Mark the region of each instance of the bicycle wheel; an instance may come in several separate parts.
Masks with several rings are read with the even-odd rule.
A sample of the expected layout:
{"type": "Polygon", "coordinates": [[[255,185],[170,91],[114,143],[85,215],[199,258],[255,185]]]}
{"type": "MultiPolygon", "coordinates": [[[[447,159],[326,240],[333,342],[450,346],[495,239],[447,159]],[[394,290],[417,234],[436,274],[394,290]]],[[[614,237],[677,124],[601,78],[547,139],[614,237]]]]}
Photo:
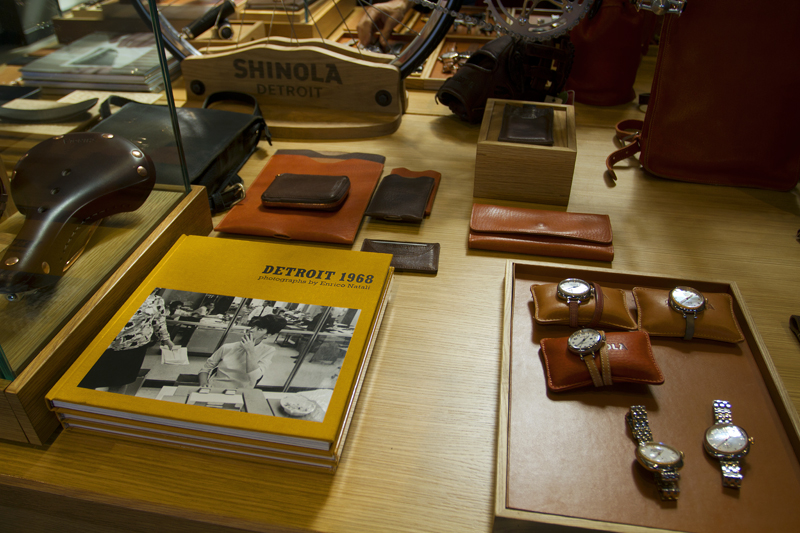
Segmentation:
{"type": "MultiPolygon", "coordinates": [[[[401,77],[405,78],[419,67],[435,49],[450,28],[454,19],[451,15],[460,8],[461,0],[439,0],[433,3],[438,7],[432,10],[421,30],[415,31],[405,26],[406,30],[413,32],[413,39],[403,49],[391,63],[399,69],[401,77]]],[[[164,45],[173,55],[181,60],[193,55],[202,55],[202,52],[189,43],[185,31],[178,31],[159,11],[159,21],[164,39],[164,45]]],[[[152,25],[151,14],[147,0],[134,0],[133,5],[140,16],[148,25],[152,25]]],[[[206,27],[211,27],[219,18],[218,10],[222,4],[218,4],[215,8],[217,12],[210,11],[204,15],[205,22],[210,24],[206,27]]],[[[238,3],[237,8],[246,10],[249,1],[238,3]]],[[[380,4],[376,4],[374,8],[380,11],[380,4]]],[[[402,21],[390,17],[401,25],[402,21]]],[[[326,38],[320,34],[320,38],[326,38]]]]}

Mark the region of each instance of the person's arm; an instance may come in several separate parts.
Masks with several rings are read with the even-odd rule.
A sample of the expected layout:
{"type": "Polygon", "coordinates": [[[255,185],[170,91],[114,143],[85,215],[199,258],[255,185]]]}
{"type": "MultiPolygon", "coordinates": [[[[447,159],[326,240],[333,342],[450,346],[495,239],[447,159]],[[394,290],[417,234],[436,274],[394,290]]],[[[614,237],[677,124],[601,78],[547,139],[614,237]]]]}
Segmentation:
{"type": "Polygon", "coordinates": [[[377,38],[382,48],[386,47],[393,28],[401,21],[414,4],[411,0],[389,0],[386,2],[367,7],[365,9],[361,19],[357,25],[357,32],[359,44],[365,47],[374,43],[376,39],[375,31],[379,32],[377,38]]]}
{"type": "Polygon", "coordinates": [[[219,364],[224,354],[224,345],[219,348],[208,358],[203,367],[198,373],[198,377],[200,386],[204,387],[208,386],[208,379],[210,374],[219,364]]]}
{"type": "Polygon", "coordinates": [[[154,302],[154,308],[156,313],[155,328],[155,334],[159,337],[161,345],[167,345],[171,351],[175,346],[171,339],[167,327],[166,321],[167,311],[164,301],[161,297],[157,297],[154,302]]]}

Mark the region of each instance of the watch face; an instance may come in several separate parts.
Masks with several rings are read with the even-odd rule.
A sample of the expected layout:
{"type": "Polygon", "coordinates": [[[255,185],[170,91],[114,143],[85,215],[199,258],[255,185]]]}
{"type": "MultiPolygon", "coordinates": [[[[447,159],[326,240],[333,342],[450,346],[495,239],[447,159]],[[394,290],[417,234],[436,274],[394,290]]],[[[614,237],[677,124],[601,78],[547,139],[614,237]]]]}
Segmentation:
{"type": "Polygon", "coordinates": [[[637,447],[637,458],[644,461],[644,466],[648,467],[647,463],[658,466],[671,466],[678,467],[682,466],[682,461],[683,457],[680,451],[662,443],[648,442],[637,447]]]}
{"type": "Polygon", "coordinates": [[[708,428],[705,435],[706,444],[709,449],[715,452],[723,454],[738,454],[744,451],[748,447],[749,441],[748,437],[745,431],[738,426],[730,424],[716,424],[708,428]]]}
{"type": "Polygon", "coordinates": [[[673,289],[670,293],[670,300],[680,308],[691,310],[699,310],[703,308],[705,304],[705,298],[700,292],[690,287],[680,286],[673,289]]]}
{"type": "Polygon", "coordinates": [[[557,292],[562,298],[579,299],[587,299],[591,293],[591,285],[584,280],[573,278],[569,278],[559,282],[557,292]]]}
{"type": "Polygon", "coordinates": [[[596,351],[599,346],[604,340],[603,336],[599,331],[589,328],[585,328],[572,333],[569,337],[567,342],[569,350],[582,355],[596,351]]]}

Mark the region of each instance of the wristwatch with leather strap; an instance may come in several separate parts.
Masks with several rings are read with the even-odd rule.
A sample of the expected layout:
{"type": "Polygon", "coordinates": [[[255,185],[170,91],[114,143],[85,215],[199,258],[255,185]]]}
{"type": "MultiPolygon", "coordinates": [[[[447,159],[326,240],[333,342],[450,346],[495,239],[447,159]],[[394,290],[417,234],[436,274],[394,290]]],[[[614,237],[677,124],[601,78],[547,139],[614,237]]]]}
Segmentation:
{"type": "Polygon", "coordinates": [[[566,301],[569,308],[569,325],[572,327],[579,327],[579,322],[578,318],[580,305],[587,302],[594,297],[595,301],[595,309],[591,320],[588,325],[590,328],[598,326],[603,310],[603,295],[601,287],[596,283],[590,283],[581,279],[573,278],[568,278],[558,283],[557,288],[557,297],[566,301]]]}

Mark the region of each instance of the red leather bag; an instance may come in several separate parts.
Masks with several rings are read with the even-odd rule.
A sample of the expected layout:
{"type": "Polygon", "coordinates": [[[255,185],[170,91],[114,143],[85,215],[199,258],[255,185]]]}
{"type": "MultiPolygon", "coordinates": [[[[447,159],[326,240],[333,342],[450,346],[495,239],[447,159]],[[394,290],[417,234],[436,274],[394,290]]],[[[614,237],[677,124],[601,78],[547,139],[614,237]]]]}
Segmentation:
{"type": "Polygon", "coordinates": [[[640,163],[648,172],[661,177],[690,182],[788,191],[795,187],[800,175],[800,71],[793,61],[800,46],[800,34],[794,26],[800,18],[800,2],[784,2],[753,11],[753,4],[745,0],[730,0],[726,2],[688,1],[682,15],[665,17],[651,93],[644,121],[624,121],[618,125],[618,136],[630,136],[631,144],[608,156],[607,167],[614,180],[613,164],[641,151],[640,163]],[[749,35],[755,27],[769,29],[761,45],[756,45],[749,35]],[[638,132],[631,136],[621,130],[638,132]]]}
{"type": "Polygon", "coordinates": [[[600,106],[612,106],[628,103],[636,97],[633,86],[641,58],[645,28],[645,12],[639,12],[629,0],[596,0],[588,15],[570,32],[570,38],[575,48],[575,57],[565,89],[575,91],[575,102],[600,106]]]}

